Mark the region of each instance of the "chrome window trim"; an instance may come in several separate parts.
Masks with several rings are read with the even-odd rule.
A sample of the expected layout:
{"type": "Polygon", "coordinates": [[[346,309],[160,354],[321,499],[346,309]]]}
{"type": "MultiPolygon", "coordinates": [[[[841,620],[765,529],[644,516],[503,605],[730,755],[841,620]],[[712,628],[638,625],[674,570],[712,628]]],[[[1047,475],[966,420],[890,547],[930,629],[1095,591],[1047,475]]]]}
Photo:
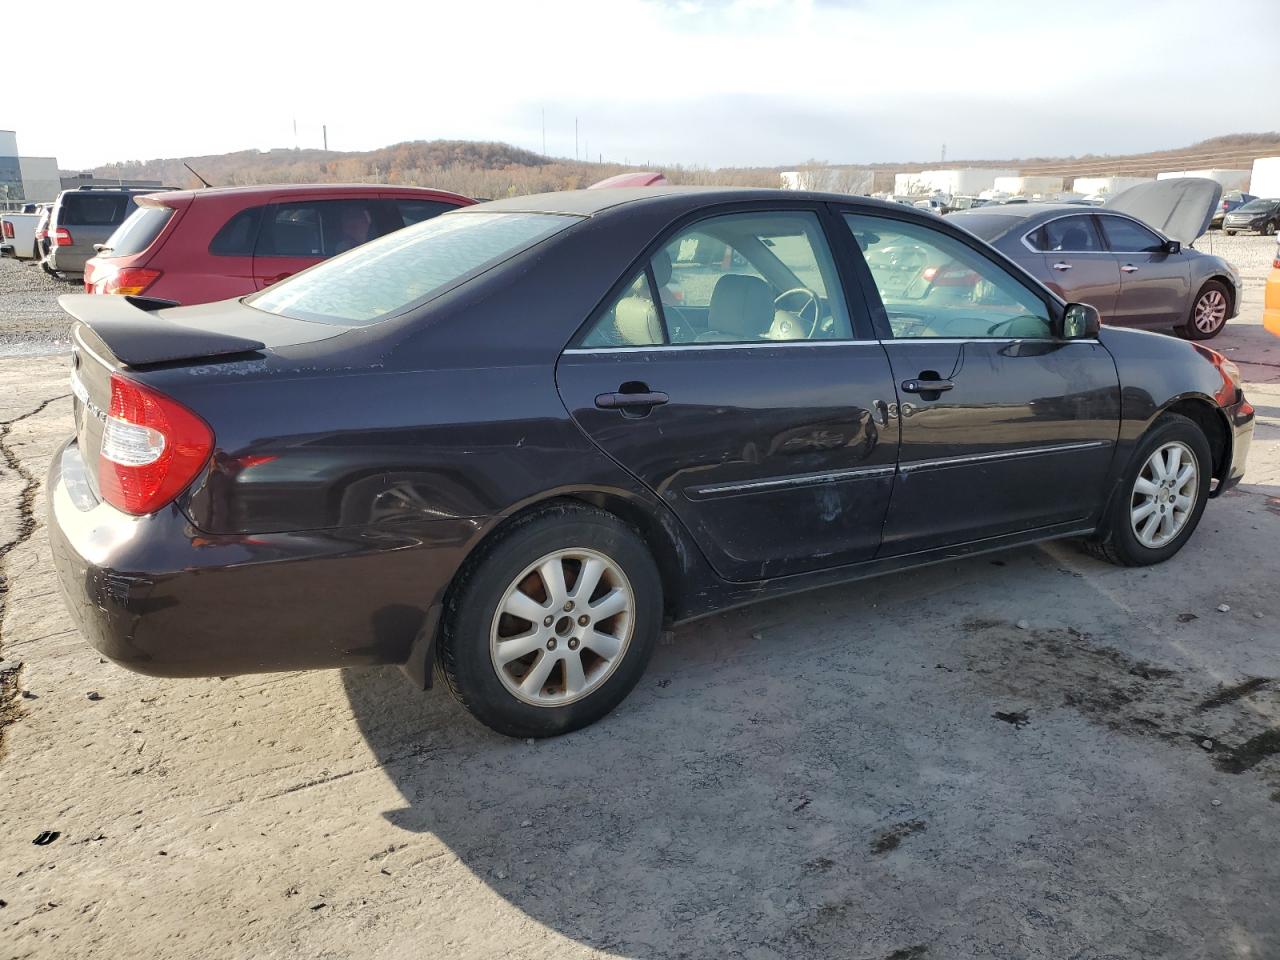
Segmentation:
{"type": "Polygon", "coordinates": [[[710,485],[687,490],[685,495],[692,499],[734,495],[740,493],[794,488],[866,478],[891,475],[898,471],[895,464],[858,468],[814,474],[806,474],[755,481],[734,482],[710,485]]]}
{"type": "Polygon", "coordinates": [[[627,354],[655,352],[727,350],[809,346],[816,347],[859,346],[900,344],[918,344],[1011,343],[1020,342],[1068,345],[1085,343],[1097,345],[1101,342],[1095,338],[1076,338],[1072,339],[1019,337],[971,338],[943,338],[911,337],[880,340],[802,340],[728,343],[701,343],[665,344],[600,347],[567,347],[561,352],[566,355],[627,354]]]}
{"type": "Polygon", "coordinates": [[[692,343],[594,347],[566,347],[562,353],[579,355],[609,353],[628,353],[717,350],[738,349],[753,349],[783,347],[826,347],[875,345],[881,342],[877,340],[812,340],[803,339],[779,341],[750,341],[726,343],[692,343]]]}
{"type": "MultiPolygon", "coordinates": [[[[1021,235],[1021,243],[1030,251],[1037,254],[1045,254],[1100,255],[1117,256],[1136,253],[1154,253],[1158,251],[1113,251],[1108,248],[1100,250],[1039,250],[1026,241],[1030,234],[1050,223],[1072,216],[1109,216],[1128,220],[1166,242],[1168,238],[1147,224],[1125,213],[1101,208],[1094,208],[1085,213],[1078,212],[1068,212],[1042,221],[1021,235]]],[[[1109,241],[1100,222],[1095,228],[1099,233],[1104,245],[1109,241]]]]}
{"type": "Polygon", "coordinates": [[[1041,455],[1107,447],[1112,445],[1110,441],[1097,440],[1017,449],[980,454],[912,461],[900,463],[898,468],[901,473],[909,473],[922,470],[939,469],[963,464],[1021,458],[1041,455]]]}

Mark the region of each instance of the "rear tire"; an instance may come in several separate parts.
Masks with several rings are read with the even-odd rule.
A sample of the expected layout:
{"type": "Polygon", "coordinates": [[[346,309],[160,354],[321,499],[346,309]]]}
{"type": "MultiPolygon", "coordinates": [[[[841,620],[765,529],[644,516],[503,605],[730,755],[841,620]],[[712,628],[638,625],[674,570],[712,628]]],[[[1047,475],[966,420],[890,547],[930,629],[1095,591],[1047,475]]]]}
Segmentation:
{"type": "Polygon", "coordinates": [[[1167,413],[1158,419],[1140,443],[1094,536],[1085,542],[1087,550],[1099,558],[1120,566],[1141,566],[1163,562],[1179,552],[1196,529],[1208,498],[1213,459],[1208,440],[1196,422],[1177,414],[1167,413]],[[1177,463],[1169,476],[1160,471],[1172,462],[1177,463]],[[1192,474],[1184,475],[1189,464],[1192,474]]]}
{"type": "Polygon", "coordinates": [[[1263,226],[1260,233],[1264,236],[1271,236],[1275,234],[1277,225],[1275,221],[1267,221],[1263,226]]]}
{"type": "Polygon", "coordinates": [[[1228,236],[1235,236],[1238,232],[1234,230],[1224,230],[1225,234],[1228,236]]]}
{"type": "Polygon", "coordinates": [[[579,729],[603,717],[627,696],[646,668],[663,624],[663,589],[658,569],[640,534],[610,513],[575,504],[557,504],[514,521],[465,565],[446,602],[439,652],[440,666],[452,694],[477,719],[497,732],[514,737],[550,737],[579,729]]]}
{"type": "Polygon", "coordinates": [[[1220,282],[1211,280],[1205,283],[1197,294],[1186,323],[1177,329],[1179,333],[1191,340],[1206,340],[1217,336],[1225,327],[1231,307],[1231,295],[1227,287],[1220,282]]]}

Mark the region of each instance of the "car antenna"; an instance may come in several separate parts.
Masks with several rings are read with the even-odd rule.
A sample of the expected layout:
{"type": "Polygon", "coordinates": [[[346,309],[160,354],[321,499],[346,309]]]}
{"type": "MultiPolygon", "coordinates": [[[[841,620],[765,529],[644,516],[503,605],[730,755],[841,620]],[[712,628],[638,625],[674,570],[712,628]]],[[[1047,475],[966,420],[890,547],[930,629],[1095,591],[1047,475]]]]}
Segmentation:
{"type": "Polygon", "coordinates": [[[207,188],[212,188],[212,185],[206,180],[187,163],[184,160],[183,165],[207,188]]]}

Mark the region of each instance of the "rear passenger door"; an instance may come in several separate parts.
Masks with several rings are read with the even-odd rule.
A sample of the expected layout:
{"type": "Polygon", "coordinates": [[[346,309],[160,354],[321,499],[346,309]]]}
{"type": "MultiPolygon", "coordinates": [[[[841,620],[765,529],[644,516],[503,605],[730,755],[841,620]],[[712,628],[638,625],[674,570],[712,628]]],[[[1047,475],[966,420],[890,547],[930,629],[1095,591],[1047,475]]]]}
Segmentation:
{"type": "Polygon", "coordinates": [[[847,304],[826,236],[820,209],[799,206],[717,215],[676,228],[612,294],[558,362],[556,376],[561,396],[574,421],[597,445],[660,497],[683,522],[720,576],[733,581],[753,581],[872,559],[879,545],[897,460],[898,431],[888,412],[895,392],[884,349],[875,341],[862,303],[847,304]]]}
{"type": "Polygon", "coordinates": [[[253,266],[256,288],[262,289],[328,258],[354,248],[389,231],[394,214],[376,196],[353,198],[293,199],[279,198],[265,209],[253,254],[253,266]]]}

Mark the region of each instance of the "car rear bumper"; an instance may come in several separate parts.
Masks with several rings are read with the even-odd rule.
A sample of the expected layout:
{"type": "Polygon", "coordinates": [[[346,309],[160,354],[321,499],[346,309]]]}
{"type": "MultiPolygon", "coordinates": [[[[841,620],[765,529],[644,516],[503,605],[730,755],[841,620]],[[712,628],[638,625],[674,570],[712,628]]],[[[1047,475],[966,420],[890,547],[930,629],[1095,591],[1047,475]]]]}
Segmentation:
{"type": "Polygon", "coordinates": [[[72,247],[59,247],[55,245],[50,248],[46,258],[51,268],[64,273],[83,273],[86,262],[91,256],[77,251],[72,247]]]}
{"type": "Polygon", "coordinates": [[[405,662],[432,605],[438,602],[479,526],[476,520],[442,520],[377,529],[365,528],[247,536],[204,536],[174,505],[147,517],[129,516],[94,498],[74,439],[54,455],[48,479],[49,527],[53,558],[68,609],[81,632],[101,654],[134,671],[155,676],[211,676],[405,662]]]}

